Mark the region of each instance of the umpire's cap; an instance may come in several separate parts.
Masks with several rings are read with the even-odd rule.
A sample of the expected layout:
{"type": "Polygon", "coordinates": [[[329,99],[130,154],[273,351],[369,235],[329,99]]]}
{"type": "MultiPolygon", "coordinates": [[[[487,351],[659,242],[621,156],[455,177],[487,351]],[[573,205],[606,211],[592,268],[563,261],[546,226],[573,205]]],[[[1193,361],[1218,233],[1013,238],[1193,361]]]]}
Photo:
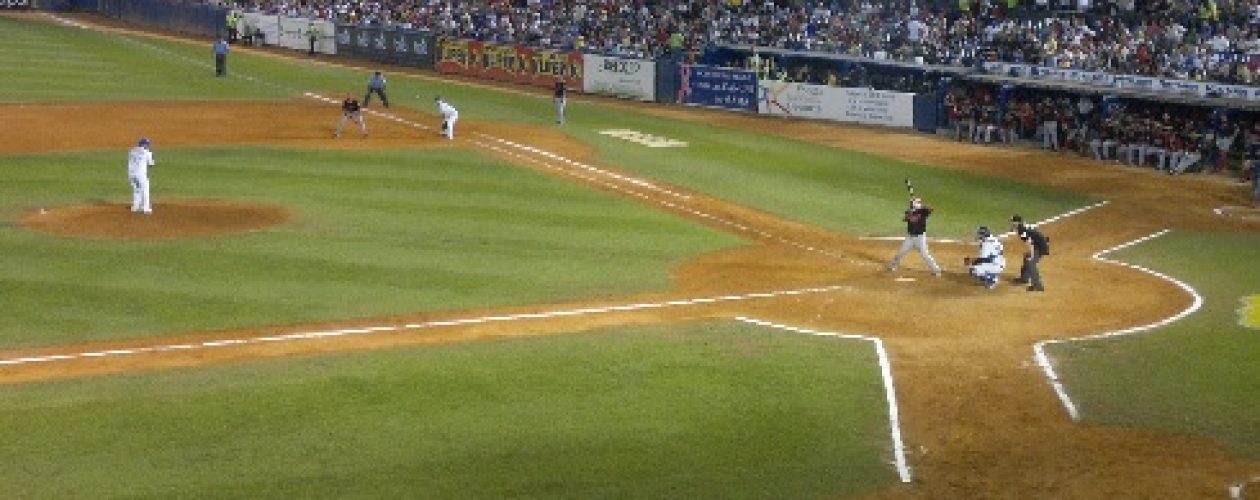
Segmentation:
{"type": "Polygon", "coordinates": [[[141,137],[138,142],[138,145],[144,147],[144,146],[148,146],[150,144],[150,140],[146,137],[141,137]]]}

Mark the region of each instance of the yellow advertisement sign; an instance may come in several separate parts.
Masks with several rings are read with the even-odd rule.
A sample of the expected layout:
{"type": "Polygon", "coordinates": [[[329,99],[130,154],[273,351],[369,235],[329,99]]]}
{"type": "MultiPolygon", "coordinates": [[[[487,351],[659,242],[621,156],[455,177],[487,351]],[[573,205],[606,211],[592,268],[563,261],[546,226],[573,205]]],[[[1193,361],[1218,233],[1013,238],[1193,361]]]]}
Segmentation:
{"type": "Polygon", "coordinates": [[[1239,310],[1239,321],[1242,326],[1256,329],[1260,329],[1260,295],[1251,295],[1242,299],[1243,305],[1239,310]]]}

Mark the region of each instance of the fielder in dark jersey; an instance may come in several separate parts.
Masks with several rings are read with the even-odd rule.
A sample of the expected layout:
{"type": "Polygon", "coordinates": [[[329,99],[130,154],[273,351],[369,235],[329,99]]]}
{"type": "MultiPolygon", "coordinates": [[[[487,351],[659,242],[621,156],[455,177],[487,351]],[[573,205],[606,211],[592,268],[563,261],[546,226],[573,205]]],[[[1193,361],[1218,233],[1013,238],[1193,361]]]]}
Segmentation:
{"type": "Polygon", "coordinates": [[[567,87],[566,82],[562,79],[560,79],[555,82],[554,86],[553,99],[557,114],[557,124],[563,125],[565,121],[565,110],[567,102],[567,87]]]}
{"type": "Polygon", "coordinates": [[[351,96],[347,96],[342,104],[342,114],[338,122],[335,130],[333,134],[334,138],[339,137],[346,122],[351,120],[357,122],[361,131],[362,136],[366,137],[368,134],[360,105],[358,101],[351,96]]]}

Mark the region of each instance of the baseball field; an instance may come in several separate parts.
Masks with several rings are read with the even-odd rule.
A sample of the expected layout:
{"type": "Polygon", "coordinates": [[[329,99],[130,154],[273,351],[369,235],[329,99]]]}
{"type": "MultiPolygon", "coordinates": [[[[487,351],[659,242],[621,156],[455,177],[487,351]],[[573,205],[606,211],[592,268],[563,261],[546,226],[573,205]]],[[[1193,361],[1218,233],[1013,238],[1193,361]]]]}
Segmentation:
{"type": "Polygon", "coordinates": [[[576,96],[565,125],[556,126],[548,91],[450,78],[436,73],[234,46],[227,77],[215,78],[209,42],[103,24],[94,16],[0,15],[0,111],[0,385],[0,498],[1260,498],[1260,219],[1241,185],[1219,174],[1176,176],[1025,148],[976,147],[925,134],[576,96]],[[1047,291],[1035,294],[1008,282],[1018,271],[1021,243],[1007,234],[1007,279],[993,291],[977,285],[961,264],[979,224],[1003,233],[1015,212],[1052,237],[1052,254],[1041,263],[1047,291]],[[928,234],[945,276],[934,278],[914,253],[893,273],[886,268],[905,232],[906,178],[935,210],[928,234]],[[390,107],[368,106],[368,137],[331,135],[346,94],[362,97],[369,74],[380,68],[389,78],[390,107]],[[125,153],[141,136],[152,140],[153,215],[130,213],[125,153]],[[439,138],[435,95],[460,109],[455,140],[439,138]],[[611,129],[673,141],[678,147],[649,147],[611,129]]]}

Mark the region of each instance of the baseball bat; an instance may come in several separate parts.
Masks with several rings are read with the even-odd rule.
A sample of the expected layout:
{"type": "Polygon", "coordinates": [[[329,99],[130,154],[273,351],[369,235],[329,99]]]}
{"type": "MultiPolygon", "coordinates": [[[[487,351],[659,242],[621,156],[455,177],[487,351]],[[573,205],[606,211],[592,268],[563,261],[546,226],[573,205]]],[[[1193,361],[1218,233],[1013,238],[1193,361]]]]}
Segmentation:
{"type": "Polygon", "coordinates": [[[905,179],[905,185],[909,194],[909,195],[913,197],[915,195],[915,191],[910,179],[906,178],[905,179]]]}

